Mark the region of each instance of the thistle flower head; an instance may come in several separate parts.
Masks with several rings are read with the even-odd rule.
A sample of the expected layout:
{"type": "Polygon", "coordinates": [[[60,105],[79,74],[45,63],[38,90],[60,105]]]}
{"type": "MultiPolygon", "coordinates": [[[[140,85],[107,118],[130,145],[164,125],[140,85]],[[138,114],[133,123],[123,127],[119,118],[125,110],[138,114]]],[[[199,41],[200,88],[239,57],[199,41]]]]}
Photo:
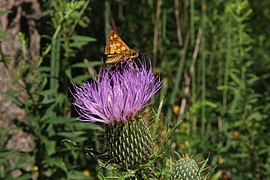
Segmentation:
{"type": "Polygon", "coordinates": [[[122,64],[122,68],[117,68],[113,70],[110,68],[102,68],[97,78],[90,82],[85,82],[83,85],[79,86],[73,83],[74,91],[72,94],[75,100],[74,104],[81,120],[92,122],[99,122],[107,124],[111,122],[128,121],[128,119],[135,117],[141,109],[145,107],[147,102],[161,87],[161,82],[158,76],[154,77],[151,66],[147,69],[146,61],[144,57],[143,59],[138,61],[137,65],[133,59],[133,61],[122,64]]]}

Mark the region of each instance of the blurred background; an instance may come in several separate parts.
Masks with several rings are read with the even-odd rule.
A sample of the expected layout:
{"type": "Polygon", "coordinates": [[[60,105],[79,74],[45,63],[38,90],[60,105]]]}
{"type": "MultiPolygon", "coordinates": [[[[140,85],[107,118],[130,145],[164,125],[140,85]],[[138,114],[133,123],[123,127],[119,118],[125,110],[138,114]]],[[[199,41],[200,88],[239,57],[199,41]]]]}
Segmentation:
{"type": "Polygon", "coordinates": [[[103,1],[97,0],[9,0],[0,2],[0,39],[1,43],[0,68],[0,179],[86,179],[96,179],[100,172],[106,174],[105,170],[97,166],[96,159],[71,143],[63,143],[64,138],[82,145],[98,148],[100,144],[98,138],[102,131],[99,125],[76,121],[77,115],[72,106],[72,98],[70,93],[71,79],[79,84],[94,77],[102,65],[107,34],[112,26],[129,47],[143,53],[151,60],[155,73],[160,73],[163,82],[162,89],[157,93],[152,108],[157,111],[160,102],[164,99],[161,118],[160,133],[161,138],[176,123],[182,121],[166,145],[167,150],[174,150],[181,154],[190,154],[198,158],[197,160],[209,158],[207,164],[211,172],[207,179],[268,179],[270,175],[270,55],[270,27],[270,0],[231,0],[201,1],[191,0],[186,1],[180,0],[128,0],[103,1]]]}

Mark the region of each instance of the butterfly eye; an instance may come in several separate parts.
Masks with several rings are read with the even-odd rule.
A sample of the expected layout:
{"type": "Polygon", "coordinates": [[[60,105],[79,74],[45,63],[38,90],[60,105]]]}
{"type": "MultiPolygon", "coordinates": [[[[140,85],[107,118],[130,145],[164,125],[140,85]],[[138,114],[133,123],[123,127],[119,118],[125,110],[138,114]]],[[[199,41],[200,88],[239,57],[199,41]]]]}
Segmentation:
{"type": "Polygon", "coordinates": [[[131,52],[133,53],[130,55],[134,56],[138,53],[134,52],[131,52]]]}

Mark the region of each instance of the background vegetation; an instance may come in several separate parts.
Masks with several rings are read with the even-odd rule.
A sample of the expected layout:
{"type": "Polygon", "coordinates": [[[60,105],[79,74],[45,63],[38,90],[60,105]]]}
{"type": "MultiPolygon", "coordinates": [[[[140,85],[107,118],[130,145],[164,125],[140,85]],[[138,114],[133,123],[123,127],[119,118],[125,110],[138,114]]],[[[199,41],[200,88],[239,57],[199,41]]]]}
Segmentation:
{"type": "MultiPolygon", "coordinates": [[[[200,155],[205,159],[209,157],[208,165],[214,170],[208,178],[217,179],[266,179],[270,177],[270,56],[269,52],[270,46],[270,27],[270,0],[257,1],[239,0],[195,1],[129,0],[106,1],[88,0],[75,1],[63,0],[42,0],[31,3],[24,2],[11,8],[0,11],[2,18],[6,14],[10,23],[6,27],[13,26],[20,9],[30,15],[36,2],[40,7],[40,12],[31,17],[21,18],[19,31],[15,35],[18,39],[19,46],[16,50],[16,54],[9,54],[2,45],[1,60],[10,77],[10,88],[0,95],[9,96],[18,107],[25,111],[25,122],[17,118],[10,120],[9,127],[0,131],[0,178],[12,179],[15,175],[25,180],[33,177],[40,179],[95,179],[100,171],[106,174],[104,169],[98,168],[96,160],[77,147],[61,141],[65,139],[70,139],[84,146],[99,147],[97,136],[102,132],[99,126],[89,123],[82,123],[74,119],[77,115],[72,106],[72,99],[69,90],[71,80],[80,83],[93,77],[102,65],[101,60],[104,55],[105,37],[111,26],[116,29],[124,41],[132,48],[144,53],[152,60],[155,72],[160,72],[163,83],[162,89],[155,98],[154,105],[157,109],[160,101],[164,98],[162,113],[161,137],[167,129],[182,120],[181,125],[166,145],[167,149],[173,149],[182,154],[200,155]],[[32,138],[33,148],[27,151],[8,145],[13,132],[19,129],[32,138]],[[40,48],[30,46],[33,39],[32,20],[35,24],[40,40],[40,48]],[[38,52],[36,56],[32,55],[33,50],[38,52]],[[87,64],[82,60],[88,58],[87,64]]],[[[3,43],[11,38],[8,29],[1,29],[0,36],[3,43]]],[[[0,121],[6,120],[0,115],[0,121]]]]}

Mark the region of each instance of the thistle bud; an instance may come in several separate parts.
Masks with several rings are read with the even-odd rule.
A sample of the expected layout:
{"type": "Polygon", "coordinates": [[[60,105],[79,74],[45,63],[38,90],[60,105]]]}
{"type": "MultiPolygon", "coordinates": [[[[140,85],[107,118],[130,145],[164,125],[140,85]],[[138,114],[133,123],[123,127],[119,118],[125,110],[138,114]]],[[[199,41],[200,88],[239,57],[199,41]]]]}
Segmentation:
{"type": "Polygon", "coordinates": [[[113,162],[119,165],[123,168],[133,169],[138,167],[146,163],[153,152],[154,143],[152,139],[151,134],[143,117],[139,116],[130,120],[126,122],[120,122],[108,124],[106,128],[106,148],[110,158],[113,162]]]}
{"type": "Polygon", "coordinates": [[[201,179],[200,174],[200,170],[198,166],[194,160],[187,157],[183,157],[185,158],[180,158],[175,164],[173,167],[171,178],[171,180],[199,180],[201,179]]]}

